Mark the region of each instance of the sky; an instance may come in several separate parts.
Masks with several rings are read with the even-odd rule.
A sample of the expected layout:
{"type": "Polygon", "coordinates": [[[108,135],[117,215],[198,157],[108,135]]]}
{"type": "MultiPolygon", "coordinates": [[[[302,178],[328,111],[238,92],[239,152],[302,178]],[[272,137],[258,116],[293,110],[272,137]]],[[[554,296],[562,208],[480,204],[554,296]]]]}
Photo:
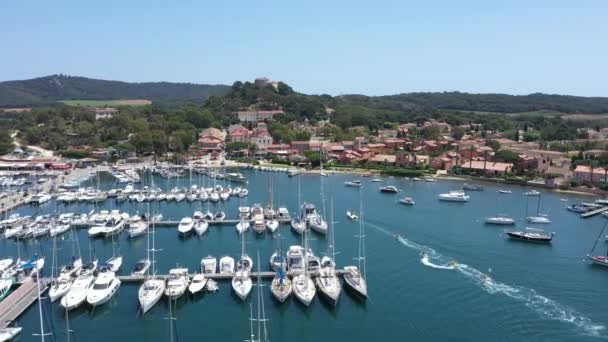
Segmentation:
{"type": "Polygon", "coordinates": [[[311,94],[353,94],[382,95],[423,91],[459,91],[463,92],[525,94],[538,92],[587,96],[608,96],[608,0],[561,1],[529,0],[492,1],[482,0],[438,1],[376,0],[363,2],[355,0],[297,1],[203,1],[110,0],[98,1],[28,0],[24,1],[0,1],[0,81],[32,78],[59,73],[77,76],[127,81],[163,81],[214,84],[231,84],[237,80],[245,81],[264,76],[286,82],[298,91],[311,94]]]}

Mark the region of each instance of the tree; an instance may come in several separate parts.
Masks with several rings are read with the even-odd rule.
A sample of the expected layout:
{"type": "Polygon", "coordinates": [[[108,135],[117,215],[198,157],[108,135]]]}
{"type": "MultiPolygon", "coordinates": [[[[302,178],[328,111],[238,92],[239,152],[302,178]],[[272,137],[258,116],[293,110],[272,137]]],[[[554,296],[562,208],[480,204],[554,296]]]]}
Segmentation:
{"type": "Polygon", "coordinates": [[[439,127],[432,126],[428,126],[421,129],[421,133],[423,138],[426,140],[434,140],[438,139],[440,135],[440,131],[439,127]]]}
{"type": "Polygon", "coordinates": [[[519,154],[510,150],[500,150],[495,153],[494,157],[497,159],[507,163],[516,163],[519,159],[519,154]]]}
{"type": "Polygon", "coordinates": [[[489,140],[486,140],[485,145],[491,147],[494,151],[498,151],[499,150],[501,146],[499,142],[495,140],[491,139],[487,139],[489,140]]]}
{"type": "Polygon", "coordinates": [[[229,142],[226,146],[226,152],[231,153],[235,151],[237,151],[245,149],[250,149],[250,143],[244,142],[234,141],[236,142],[229,142]]]}
{"type": "Polygon", "coordinates": [[[465,134],[466,133],[464,128],[460,127],[455,127],[452,131],[452,138],[457,141],[460,141],[465,134]]]}

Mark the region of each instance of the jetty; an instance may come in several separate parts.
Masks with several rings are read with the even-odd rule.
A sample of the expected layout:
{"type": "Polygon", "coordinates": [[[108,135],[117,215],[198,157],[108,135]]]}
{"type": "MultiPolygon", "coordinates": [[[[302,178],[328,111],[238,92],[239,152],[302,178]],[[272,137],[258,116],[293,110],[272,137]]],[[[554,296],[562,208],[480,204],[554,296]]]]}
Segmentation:
{"type": "MultiPolygon", "coordinates": [[[[117,276],[117,278],[126,283],[137,283],[142,282],[151,277],[141,276],[125,275],[127,276],[117,276]]],[[[277,275],[277,272],[267,271],[263,271],[259,272],[250,272],[250,276],[253,280],[258,277],[266,279],[273,278],[277,275]]],[[[218,280],[231,280],[235,275],[234,273],[226,274],[215,273],[213,274],[205,274],[205,278],[209,279],[218,280]]],[[[342,269],[336,269],[336,275],[342,275],[346,272],[342,269]]],[[[170,276],[168,275],[156,275],[155,278],[166,279],[170,276]]],[[[308,273],[312,277],[318,276],[318,271],[312,271],[308,273]]],[[[293,278],[294,273],[289,270],[286,274],[288,278],[293,278]]],[[[190,274],[191,279],[195,274],[190,274]]]]}
{"type": "MultiPolygon", "coordinates": [[[[30,306],[38,299],[38,283],[29,276],[22,284],[0,303],[0,329],[6,328],[8,326],[15,320],[30,306]]],[[[43,293],[48,288],[49,281],[43,278],[40,285],[40,293],[43,293]]]]}
{"type": "MultiPolygon", "coordinates": [[[[205,220],[210,225],[222,226],[223,225],[235,225],[242,221],[239,219],[226,219],[222,220],[205,220]]],[[[153,222],[149,222],[149,224],[154,224],[156,228],[163,227],[175,227],[179,225],[180,221],[178,220],[165,220],[152,223],[153,222]]],[[[89,228],[95,225],[95,223],[83,222],[81,223],[72,223],[72,226],[76,228],[89,228]]],[[[291,221],[291,219],[276,219],[281,224],[289,224],[291,221]]],[[[254,223],[254,220],[249,219],[245,219],[244,222],[254,223]]]]}
{"type": "Polygon", "coordinates": [[[600,208],[590,211],[580,214],[581,219],[582,218],[586,218],[594,216],[602,213],[608,210],[608,207],[603,207],[601,208],[600,208]]]}

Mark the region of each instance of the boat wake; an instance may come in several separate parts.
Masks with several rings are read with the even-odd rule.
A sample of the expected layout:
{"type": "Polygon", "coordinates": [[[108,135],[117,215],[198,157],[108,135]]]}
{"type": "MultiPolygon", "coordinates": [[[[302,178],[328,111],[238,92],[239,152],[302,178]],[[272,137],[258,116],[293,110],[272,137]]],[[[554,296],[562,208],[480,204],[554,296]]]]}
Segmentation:
{"type": "Polygon", "coordinates": [[[541,316],[550,319],[570,323],[578,327],[587,335],[598,337],[601,336],[601,332],[605,330],[605,326],[600,324],[595,323],[589,318],[569,307],[539,294],[536,290],[519,286],[513,286],[498,282],[490,277],[486,274],[470,266],[463,264],[459,264],[455,266],[443,266],[432,262],[429,260],[436,260],[444,265],[449,261],[448,258],[442,255],[430,247],[416,243],[400,235],[397,235],[377,225],[366,223],[367,226],[390,236],[394,236],[398,242],[407,247],[427,254],[420,261],[425,265],[433,268],[448,269],[454,269],[469,279],[480,288],[490,294],[501,294],[523,303],[529,308],[541,316]]]}

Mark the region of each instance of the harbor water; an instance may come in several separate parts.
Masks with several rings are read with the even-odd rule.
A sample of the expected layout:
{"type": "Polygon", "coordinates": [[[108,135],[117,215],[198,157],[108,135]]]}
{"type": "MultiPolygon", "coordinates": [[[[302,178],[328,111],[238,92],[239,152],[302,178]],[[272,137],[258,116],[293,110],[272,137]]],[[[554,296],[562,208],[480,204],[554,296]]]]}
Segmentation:
{"type": "MultiPolygon", "coordinates": [[[[541,190],[541,209],[553,222],[544,228],[555,233],[552,244],[542,245],[509,240],[502,235],[504,227],[484,224],[484,217],[506,214],[516,219],[516,227],[524,229],[524,215],[536,213],[538,197],[524,197],[525,187],[483,184],[485,191],[471,191],[469,203],[439,202],[436,195],[464,186],[460,181],[417,182],[398,178],[383,178],[383,182],[373,183],[370,178],[361,178],[363,188],[344,187],[344,181],[356,179],[348,175],[333,175],[322,178],[317,175],[289,177],[285,174],[246,170],[241,171],[248,180],[249,197],[231,197],[226,203],[210,204],[212,212],[223,208],[229,218],[236,218],[238,205],[268,204],[269,182],[273,179],[273,204],[287,207],[293,216],[297,211],[299,182],[302,201],[313,202],[323,214],[319,184],[323,179],[325,192],[325,216],[329,222],[331,202],[333,206],[338,269],[356,263],[358,223],[345,217],[347,209],[359,211],[359,192],[363,194],[363,217],[365,224],[367,277],[369,299],[364,302],[344,290],[336,307],[327,304],[318,292],[310,307],[305,307],[293,296],[282,305],[274,301],[267,285],[263,289],[269,338],[275,341],[316,341],[337,339],[343,341],[591,341],[608,338],[608,312],[608,269],[589,265],[584,259],[607,220],[600,215],[585,220],[566,210],[564,205],[592,199],[541,190]],[[379,186],[393,185],[402,191],[398,194],[380,193],[379,186]],[[398,198],[411,196],[417,204],[408,206],[398,203],[398,198]],[[512,194],[498,194],[497,189],[511,189],[512,194]],[[459,267],[445,267],[453,259],[459,267]],[[429,258],[420,258],[423,250],[429,258]]],[[[72,339],[94,341],[170,341],[168,300],[163,299],[143,317],[139,311],[137,297],[138,283],[124,283],[110,302],[94,309],[85,305],[68,313],[72,339]]],[[[184,295],[172,310],[178,341],[241,341],[249,338],[250,302],[256,303],[255,287],[245,303],[235,296],[228,281],[218,281],[219,291],[196,296],[184,295]]],[[[180,238],[176,227],[156,227],[157,273],[165,274],[176,264],[198,272],[201,258],[209,255],[238,257],[242,248],[234,225],[213,225],[205,235],[180,238]]],[[[301,243],[301,237],[292,232],[289,225],[281,225],[281,239],[268,233],[257,235],[250,229],[246,234],[246,248],[257,270],[256,257],[259,251],[262,270],[269,270],[269,257],[280,243],[283,248],[301,243]]],[[[119,204],[110,199],[100,204],[60,204],[52,200],[38,207],[23,206],[13,212],[30,215],[70,212],[87,213],[94,209],[118,209],[132,214],[147,212],[147,203],[124,202],[119,204]]],[[[78,229],[78,245],[66,236],[57,239],[57,257],[60,264],[66,263],[78,246],[85,261],[94,256],[103,261],[112,256],[112,239],[88,239],[86,229],[78,229]]],[[[114,247],[124,258],[121,274],[129,274],[136,261],[146,256],[146,236],[130,240],[122,233],[116,237],[114,247]]],[[[58,303],[44,305],[45,330],[55,333],[46,340],[66,341],[66,314],[58,303]]],[[[177,220],[209,205],[205,203],[184,201],[149,205],[152,211],[162,213],[165,220],[177,220]]],[[[23,329],[18,341],[39,341],[39,308],[34,304],[17,321],[23,329]]],[[[26,241],[18,246],[22,258],[39,252],[47,257],[45,274],[50,275],[52,240],[47,237],[37,243],[26,241]]],[[[155,185],[167,190],[177,186],[190,187],[190,178],[186,176],[178,179],[153,178],[155,185]]],[[[312,232],[310,244],[316,255],[326,252],[326,238],[312,232]]],[[[18,245],[12,240],[0,239],[0,255],[17,256],[18,245]]],[[[205,176],[192,175],[192,183],[210,187],[214,181],[205,176]]],[[[107,189],[119,186],[109,177],[100,177],[100,188],[107,189]]],[[[603,239],[595,249],[600,253],[607,252],[603,239]]],[[[150,185],[150,176],[146,176],[140,186],[150,185]]],[[[91,179],[87,185],[94,186],[98,183],[91,179]]]]}

